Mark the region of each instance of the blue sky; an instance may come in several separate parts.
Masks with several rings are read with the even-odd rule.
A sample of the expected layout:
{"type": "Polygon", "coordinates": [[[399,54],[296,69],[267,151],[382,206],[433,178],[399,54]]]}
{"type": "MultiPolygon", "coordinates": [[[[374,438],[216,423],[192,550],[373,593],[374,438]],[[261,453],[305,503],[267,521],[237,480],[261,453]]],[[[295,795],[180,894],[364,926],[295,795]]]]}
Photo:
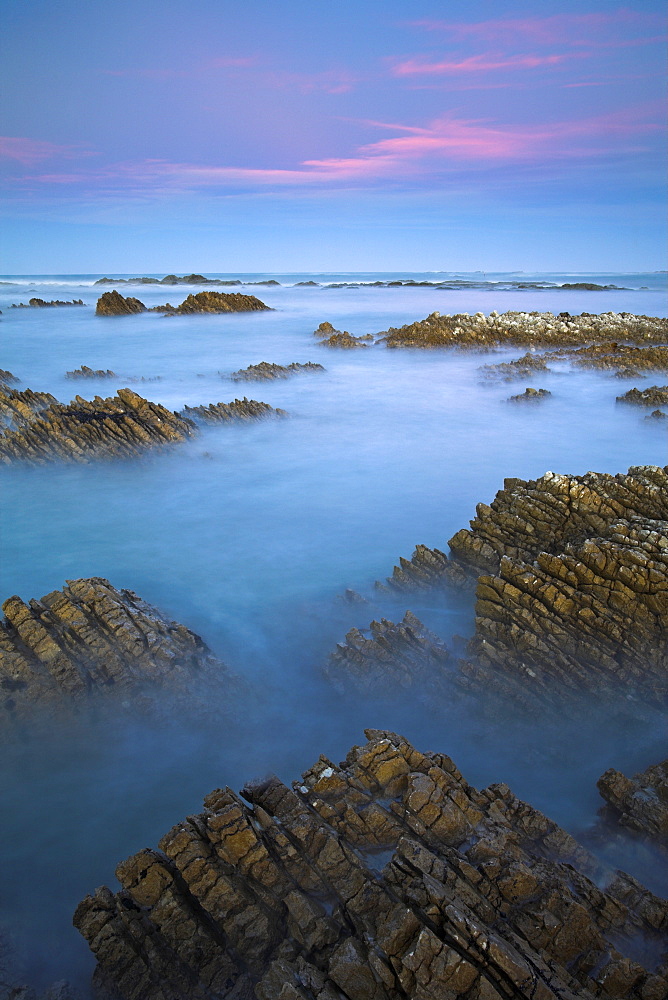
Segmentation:
{"type": "Polygon", "coordinates": [[[401,4],[391,0],[331,5],[219,0],[94,4],[71,0],[6,0],[3,27],[3,137],[0,142],[4,196],[2,269],[4,273],[201,270],[631,270],[665,268],[665,4],[643,0],[626,5],[600,0],[401,4]]]}

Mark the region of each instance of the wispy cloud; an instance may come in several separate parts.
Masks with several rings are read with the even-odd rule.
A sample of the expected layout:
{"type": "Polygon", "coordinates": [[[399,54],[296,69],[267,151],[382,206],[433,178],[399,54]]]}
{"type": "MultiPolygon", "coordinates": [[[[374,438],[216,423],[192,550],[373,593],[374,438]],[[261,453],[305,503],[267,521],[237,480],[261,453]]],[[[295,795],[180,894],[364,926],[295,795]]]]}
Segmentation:
{"type": "Polygon", "coordinates": [[[581,57],[581,54],[563,53],[564,54],[496,56],[489,54],[471,56],[463,59],[448,59],[432,62],[422,59],[409,59],[392,65],[391,72],[396,76],[432,75],[449,74],[466,74],[504,69],[534,69],[545,66],[555,66],[574,58],[581,57]]]}
{"type": "Polygon", "coordinates": [[[42,161],[51,159],[74,158],[96,155],[95,153],[77,146],[55,144],[44,140],[37,140],[25,137],[0,137],[0,158],[15,161],[30,167],[42,161]]]}
{"type": "Polygon", "coordinates": [[[605,29],[634,28],[645,29],[663,26],[663,15],[626,8],[620,8],[612,11],[577,14],[563,13],[547,16],[538,16],[523,18],[497,18],[474,22],[426,19],[410,22],[414,26],[433,32],[446,33],[457,39],[472,39],[499,42],[506,39],[516,43],[518,39],[529,40],[535,43],[550,44],[557,42],[571,43],[583,34],[593,35],[605,29]]]}

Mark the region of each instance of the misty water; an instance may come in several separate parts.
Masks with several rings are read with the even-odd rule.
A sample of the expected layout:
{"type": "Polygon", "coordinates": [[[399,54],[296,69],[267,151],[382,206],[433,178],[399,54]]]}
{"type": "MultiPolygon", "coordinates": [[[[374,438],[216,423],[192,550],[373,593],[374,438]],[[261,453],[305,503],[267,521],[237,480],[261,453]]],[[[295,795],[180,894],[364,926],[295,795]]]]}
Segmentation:
{"type": "MultiPolygon", "coordinates": [[[[22,379],[18,387],[51,392],[60,400],[111,394],[124,385],[172,409],[248,396],[287,410],[290,418],[209,427],[187,444],[131,461],[2,467],[2,597],[38,598],[75,577],[100,576],[137,594],[201,635],[219,658],[248,685],[233,711],[217,693],[188,706],[161,695],[161,712],[144,718],[129,705],[102,706],[60,724],[47,722],[9,742],[2,754],[3,851],[0,919],[23,964],[24,979],[39,987],[64,977],[85,989],[93,962],[70,920],[78,900],[101,884],[113,885],[116,864],[201,807],[202,796],[218,785],[240,788],[247,779],[272,771],[291,782],[322,753],[338,762],[368,727],[397,729],[421,749],[448,752],[473,785],[502,781],[575,834],[587,833],[600,806],[595,780],[609,766],[631,774],[666,755],[660,714],[622,702],[614,718],[594,704],[583,705],[581,718],[563,723],[484,717],[473,704],[431,705],[427,693],[387,692],[385,699],[333,693],[320,674],[327,655],[353,625],[365,628],[374,617],[400,618],[408,607],[443,638],[472,634],[473,599],[433,593],[379,596],[372,586],[419,543],[446,549],[448,539],[474,516],[477,502],[490,502],[506,477],[535,478],[547,472],[623,472],[632,464],[668,464],[666,426],[643,419],[643,411],[615,404],[615,397],[638,382],[558,365],[523,382],[485,380],[479,366],[519,357],[523,349],[472,352],[369,349],[343,352],[319,347],[312,331],[325,320],[356,335],[383,331],[429,314],[517,309],[575,313],[609,311],[666,315],[666,275],[448,275],[464,284],[454,287],[330,287],[345,282],[405,279],[443,281],[444,275],[243,275],[243,281],[279,280],[280,286],[240,287],[274,308],[267,313],[171,317],[149,314],[110,319],[94,317],[96,276],[4,278],[0,290],[1,366],[22,379]],[[327,370],[265,383],[234,383],[229,373],[260,362],[320,362],[327,370]],[[624,290],[588,291],[517,287],[518,283],[558,284],[578,281],[624,286],[624,290]],[[10,309],[30,297],[85,300],[84,308],[10,309]],[[553,394],[536,406],[512,406],[506,399],[531,384],[553,394]],[[71,381],[64,375],[82,364],[119,373],[116,379],[71,381]],[[366,606],[341,600],[347,587],[370,599],[366,606]]],[[[650,850],[624,838],[604,850],[608,862],[628,869],[662,893],[668,888],[650,850]]],[[[149,305],[180,302],[194,287],[118,286],[149,305]]]]}

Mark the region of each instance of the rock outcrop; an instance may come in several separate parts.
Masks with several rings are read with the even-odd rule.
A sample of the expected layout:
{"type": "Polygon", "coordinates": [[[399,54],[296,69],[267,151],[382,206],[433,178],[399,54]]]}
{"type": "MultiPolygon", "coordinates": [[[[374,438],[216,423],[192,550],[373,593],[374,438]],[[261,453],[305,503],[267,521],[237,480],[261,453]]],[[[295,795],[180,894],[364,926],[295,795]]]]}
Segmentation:
{"type": "Polygon", "coordinates": [[[70,580],[65,587],[27,604],[17,596],[10,597],[2,606],[6,618],[0,624],[0,698],[4,717],[22,719],[38,706],[60,702],[69,706],[100,692],[123,694],[131,690],[137,695],[143,686],[169,685],[186,690],[203,673],[224,677],[225,669],[213,656],[200,637],[184,626],[168,619],[129,590],[117,590],[104,578],[70,580]]]}
{"type": "MultiPolygon", "coordinates": [[[[576,367],[603,370],[617,370],[612,373],[618,377],[638,377],[644,371],[668,372],[668,346],[638,346],[614,342],[605,342],[574,349],[561,349],[543,356],[548,360],[566,360],[576,367]]],[[[649,340],[656,339],[648,336],[649,340]]]]}
{"type": "MultiPolygon", "coordinates": [[[[0,427],[14,429],[29,426],[36,416],[58,401],[50,393],[37,392],[29,389],[23,390],[12,389],[8,386],[0,385],[0,427]]],[[[0,451],[2,446],[2,436],[0,432],[0,451]]]]}
{"type": "Polygon", "coordinates": [[[186,407],[178,414],[189,421],[208,423],[226,422],[260,418],[272,415],[282,417],[287,416],[287,412],[279,408],[273,408],[268,404],[244,397],[243,400],[236,399],[230,403],[221,402],[206,406],[186,407]]]}
{"type": "Polygon", "coordinates": [[[550,391],[543,388],[537,389],[528,386],[523,393],[509,397],[508,401],[516,403],[521,402],[535,402],[550,396],[553,394],[550,391]]]}
{"type": "Polygon", "coordinates": [[[528,378],[537,372],[546,373],[550,371],[547,365],[544,355],[527,353],[521,357],[512,361],[493,364],[483,366],[479,369],[485,378],[509,381],[528,378]]]}
{"type": "Polygon", "coordinates": [[[501,784],[476,791],[443,753],[421,753],[396,734],[371,730],[365,747],[354,747],[339,767],[323,757],[290,789],[274,777],[245,786],[242,799],[226,788],[208,795],[203,813],[186,818],[161,839],[158,850],[147,848],[118,866],[119,893],[102,887],[81,902],[73,919],[97,958],[96,984],[124,1000],[401,1000],[591,1000],[595,997],[664,1000],[667,994],[666,965],[657,965],[668,927],[668,906],[625,873],[605,871],[572,837],[501,784]]]}
{"type": "Polygon", "coordinates": [[[247,311],[266,311],[271,309],[255,296],[238,293],[231,293],[204,291],[194,294],[190,294],[177,308],[169,305],[154,307],[152,311],[164,312],[173,315],[180,315],[214,313],[225,313],[247,311]]]}
{"type": "Polygon", "coordinates": [[[641,836],[649,839],[668,849],[668,759],[660,763],[649,767],[644,772],[634,775],[631,779],[615,769],[608,769],[596,784],[607,805],[602,814],[606,820],[615,822],[641,836]]]}
{"type": "Polygon", "coordinates": [[[66,377],[70,379],[103,378],[108,378],[117,377],[115,372],[111,370],[94,370],[84,364],[78,369],[66,372],[66,377]]]}
{"type": "Polygon", "coordinates": [[[668,405],[668,386],[652,386],[642,390],[635,388],[631,389],[624,394],[617,397],[618,402],[630,403],[636,405],[658,407],[668,405]]]}
{"type": "Polygon", "coordinates": [[[96,315],[101,316],[114,316],[127,315],[141,313],[146,311],[146,307],[139,299],[130,296],[126,297],[122,296],[119,292],[113,290],[105,293],[98,299],[96,307],[96,315]]]}
{"type": "Polygon", "coordinates": [[[250,365],[246,368],[232,373],[230,377],[233,381],[264,381],[287,378],[294,374],[306,373],[316,371],[326,371],[321,364],[311,362],[303,363],[292,363],[286,366],[265,362],[254,365],[250,365]]]}
{"type": "Polygon", "coordinates": [[[575,317],[568,314],[509,312],[503,314],[493,311],[487,317],[483,313],[446,315],[434,312],[423,320],[397,328],[391,328],[378,335],[388,347],[433,347],[444,346],[467,347],[486,347],[516,344],[539,345],[580,345],[615,340],[646,344],[664,344],[668,342],[668,319],[633,315],[628,313],[604,313],[596,315],[585,313],[575,317]]]}
{"type": "Polygon", "coordinates": [[[7,370],[0,369],[0,389],[1,389],[10,385],[19,383],[20,379],[11,372],[7,370]]]}
{"type": "Polygon", "coordinates": [[[380,591],[410,591],[448,585],[472,589],[475,582],[470,573],[440,550],[418,544],[410,561],[401,556],[399,565],[394,567],[392,576],[383,583],[376,581],[375,588],[380,591]]]}
{"type": "Polygon", "coordinates": [[[11,305],[11,308],[28,308],[35,307],[39,308],[50,307],[73,306],[83,306],[84,304],[83,300],[79,299],[74,299],[69,301],[55,300],[47,301],[37,297],[29,298],[29,304],[20,303],[11,305]]]}

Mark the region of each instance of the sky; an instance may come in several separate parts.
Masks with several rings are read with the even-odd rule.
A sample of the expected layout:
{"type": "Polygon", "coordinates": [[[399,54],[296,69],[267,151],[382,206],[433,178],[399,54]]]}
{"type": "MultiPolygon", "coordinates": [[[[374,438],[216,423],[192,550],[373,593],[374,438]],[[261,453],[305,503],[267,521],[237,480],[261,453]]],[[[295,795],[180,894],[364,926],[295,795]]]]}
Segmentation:
{"type": "Polygon", "coordinates": [[[640,271],[666,269],[666,15],[664,2],[599,0],[441,0],[434,2],[383,0],[329,4],[267,0],[116,0],[112,5],[80,0],[4,0],[0,158],[3,195],[0,270],[4,273],[70,273],[412,270],[640,271]]]}

